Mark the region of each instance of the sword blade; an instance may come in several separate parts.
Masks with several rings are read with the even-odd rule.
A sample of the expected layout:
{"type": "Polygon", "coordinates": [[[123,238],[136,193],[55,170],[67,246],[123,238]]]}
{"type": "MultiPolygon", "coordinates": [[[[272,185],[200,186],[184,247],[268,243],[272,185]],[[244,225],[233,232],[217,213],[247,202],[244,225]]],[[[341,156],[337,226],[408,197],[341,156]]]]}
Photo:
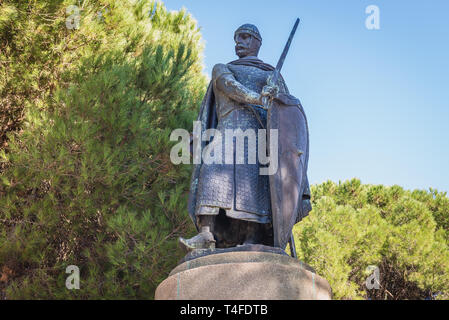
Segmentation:
{"type": "MultiPolygon", "coordinates": [[[[300,22],[300,21],[299,17],[297,19],[292,30],[279,60],[275,69],[272,74],[267,80],[267,85],[273,86],[276,85],[279,79],[280,73],[287,55],[293,38],[296,32],[298,26],[300,22]]],[[[270,106],[270,102],[267,96],[262,97],[262,107],[266,110],[268,110],[270,106]]]]}
{"type": "Polygon", "coordinates": [[[298,26],[300,22],[300,20],[298,17],[291,32],[287,42],[285,46],[281,56],[276,67],[276,70],[281,70],[288,52],[292,41],[295,34],[298,26]]]}

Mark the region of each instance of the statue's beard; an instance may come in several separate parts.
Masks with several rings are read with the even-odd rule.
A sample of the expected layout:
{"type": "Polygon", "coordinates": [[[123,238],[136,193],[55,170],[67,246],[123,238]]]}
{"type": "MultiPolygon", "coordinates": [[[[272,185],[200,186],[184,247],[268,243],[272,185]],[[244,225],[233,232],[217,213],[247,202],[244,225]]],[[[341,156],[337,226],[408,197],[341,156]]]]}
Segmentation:
{"type": "Polygon", "coordinates": [[[249,55],[249,48],[239,46],[238,45],[235,49],[236,54],[241,58],[249,55]]]}
{"type": "Polygon", "coordinates": [[[258,54],[258,49],[245,47],[236,47],[235,50],[236,54],[239,58],[243,58],[249,56],[257,56],[258,54]]]}

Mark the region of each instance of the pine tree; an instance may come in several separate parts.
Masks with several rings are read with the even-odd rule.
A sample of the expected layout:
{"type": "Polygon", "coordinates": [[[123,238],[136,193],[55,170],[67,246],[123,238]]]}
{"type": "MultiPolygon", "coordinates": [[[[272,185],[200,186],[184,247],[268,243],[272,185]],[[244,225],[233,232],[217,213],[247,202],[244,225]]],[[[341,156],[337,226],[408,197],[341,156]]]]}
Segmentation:
{"type": "Polygon", "coordinates": [[[398,186],[387,187],[380,185],[362,185],[358,179],[336,184],[330,181],[312,187],[313,209],[310,216],[294,227],[294,235],[297,242],[298,257],[315,268],[319,274],[329,281],[336,299],[425,299],[432,298],[445,299],[449,298],[449,250],[447,219],[449,215],[449,199],[445,193],[440,193],[435,190],[426,191],[420,190],[408,191],[398,186]],[[379,269],[380,283],[379,289],[366,287],[367,280],[373,273],[373,266],[379,269]]]}
{"type": "MultiPolygon", "coordinates": [[[[70,64],[61,83],[56,82],[57,89],[42,92],[42,104],[27,96],[21,97],[30,104],[22,132],[9,135],[8,152],[2,152],[3,171],[0,176],[0,291],[6,299],[25,298],[89,299],[96,298],[151,299],[156,287],[181,258],[176,242],[177,236],[194,232],[186,211],[190,167],[175,167],[170,161],[170,132],[177,128],[190,129],[205,88],[205,79],[202,73],[201,54],[202,47],[200,34],[193,18],[184,11],[168,12],[162,4],[151,1],[109,1],[83,2],[79,28],[67,31],[65,23],[67,1],[54,2],[50,9],[41,0],[26,10],[44,10],[33,16],[48,17],[51,25],[44,37],[50,50],[60,51],[61,60],[70,64]],[[80,267],[80,290],[69,290],[65,288],[66,268],[69,264],[80,267]],[[56,18],[45,10],[62,15],[56,18]],[[73,53],[65,53],[66,47],[73,53]],[[68,37],[59,37],[66,32],[68,37]]],[[[56,75],[61,66],[57,63],[49,73],[56,75]]],[[[39,58],[37,64],[45,63],[46,58],[39,58]]]]}

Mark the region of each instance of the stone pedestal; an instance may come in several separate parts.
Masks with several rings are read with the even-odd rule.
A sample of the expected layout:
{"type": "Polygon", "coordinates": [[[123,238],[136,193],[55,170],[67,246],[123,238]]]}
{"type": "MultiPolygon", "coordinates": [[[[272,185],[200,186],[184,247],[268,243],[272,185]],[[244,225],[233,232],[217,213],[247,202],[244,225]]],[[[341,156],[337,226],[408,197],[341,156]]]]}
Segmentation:
{"type": "Polygon", "coordinates": [[[331,288],[326,280],[316,274],[312,268],[286,255],[271,252],[255,251],[222,251],[218,253],[198,256],[182,263],[172,270],[168,278],[161,283],[156,290],[155,300],[173,300],[177,299],[186,300],[327,300],[332,298],[331,288]]]}

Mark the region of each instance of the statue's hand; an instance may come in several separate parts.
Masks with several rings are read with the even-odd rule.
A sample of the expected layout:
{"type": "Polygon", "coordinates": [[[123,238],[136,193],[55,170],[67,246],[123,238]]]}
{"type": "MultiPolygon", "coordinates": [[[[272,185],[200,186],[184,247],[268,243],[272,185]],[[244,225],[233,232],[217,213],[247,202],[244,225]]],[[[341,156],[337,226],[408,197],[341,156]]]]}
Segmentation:
{"type": "Polygon", "coordinates": [[[269,99],[271,99],[275,97],[279,92],[279,87],[277,86],[267,85],[263,87],[261,94],[262,97],[266,97],[269,99]]]}
{"type": "Polygon", "coordinates": [[[264,86],[260,95],[260,103],[266,110],[268,107],[269,101],[273,99],[278,93],[279,92],[279,88],[277,86],[267,85],[265,86],[264,86]]]}

